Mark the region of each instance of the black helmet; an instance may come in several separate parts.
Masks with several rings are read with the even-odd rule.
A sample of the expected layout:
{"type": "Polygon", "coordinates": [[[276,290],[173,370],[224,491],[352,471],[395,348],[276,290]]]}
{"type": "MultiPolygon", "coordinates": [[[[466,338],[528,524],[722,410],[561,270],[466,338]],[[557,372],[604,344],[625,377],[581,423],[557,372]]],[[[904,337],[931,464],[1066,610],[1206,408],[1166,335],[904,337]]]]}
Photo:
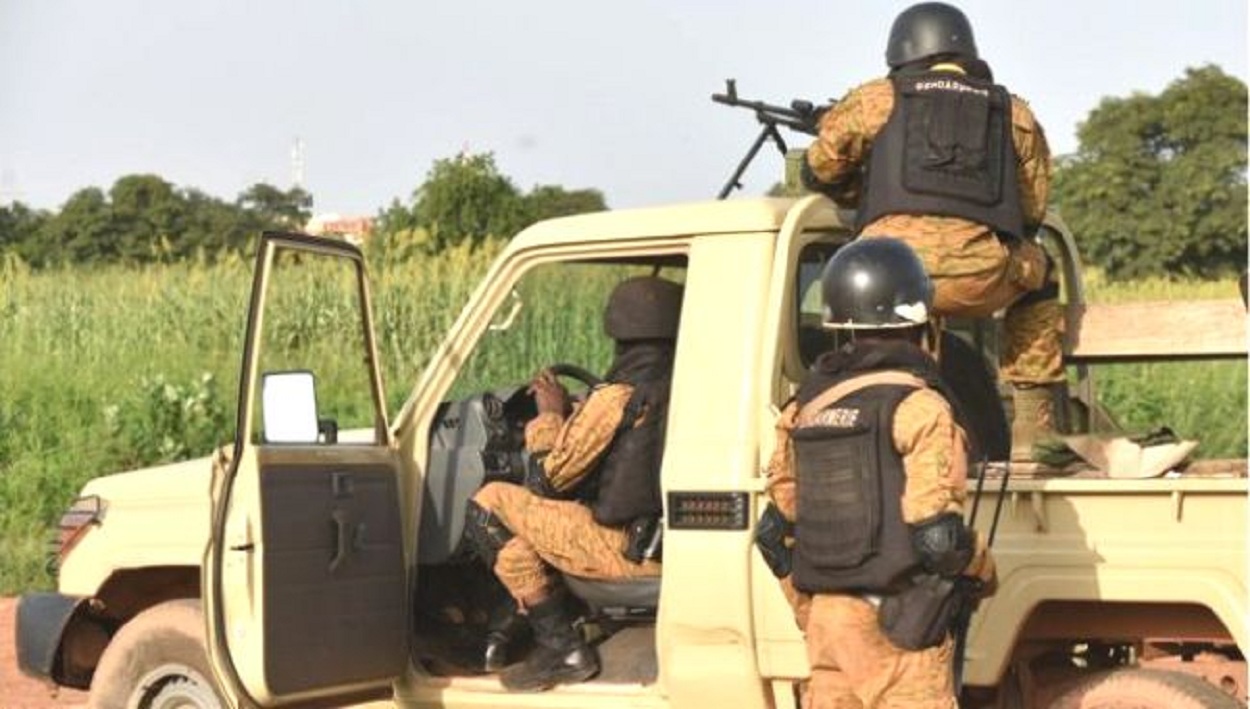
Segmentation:
{"type": "Polygon", "coordinates": [[[927,323],[933,300],[933,285],[920,259],[905,242],[891,237],[871,237],[859,239],[839,249],[826,265],[822,274],[823,326],[832,329],[875,329],[912,327],[927,323]]]}
{"type": "Polygon", "coordinates": [[[628,279],[617,285],[609,297],[604,314],[604,328],[607,335],[617,341],[653,339],[676,339],[683,293],[683,288],[680,284],[660,278],[647,276],[628,279]]]}
{"type": "Polygon", "coordinates": [[[963,12],[953,6],[939,2],[927,2],[914,5],[900,13],[891,27],[886,54],[887,65],[893,69],[930,57],[942,55],[957,55],[966,59],[978,59],[978,54],[971,26],[963,12]]]}

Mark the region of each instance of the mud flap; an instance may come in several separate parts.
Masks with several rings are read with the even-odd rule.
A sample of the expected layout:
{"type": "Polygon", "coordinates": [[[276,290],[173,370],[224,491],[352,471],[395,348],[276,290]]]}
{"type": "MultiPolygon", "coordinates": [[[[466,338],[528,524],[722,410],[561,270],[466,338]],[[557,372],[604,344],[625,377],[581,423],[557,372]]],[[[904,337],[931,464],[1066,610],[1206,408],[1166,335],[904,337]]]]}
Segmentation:
{"type": "Polygon", "coordinates": [[[19,599],[16,612],[16,637],[18,666],[23,673],[52,681],[59,672],[59,651],[64,630],[78,609],[88,599],[63,595],[58,593],[46,592],[22,595],[19,599]]]}

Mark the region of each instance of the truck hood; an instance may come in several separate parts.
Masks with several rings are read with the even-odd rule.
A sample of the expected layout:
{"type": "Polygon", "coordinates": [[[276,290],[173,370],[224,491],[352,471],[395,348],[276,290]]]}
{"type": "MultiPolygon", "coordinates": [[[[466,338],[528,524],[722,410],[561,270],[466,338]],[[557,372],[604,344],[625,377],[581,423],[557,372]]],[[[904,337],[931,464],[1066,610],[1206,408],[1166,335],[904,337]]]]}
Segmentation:
{"type": "Polygon", "coordinates": [[[109,475],[90,480],[82,489],[81,496],[98,495],[107,502],[120,499],[133,500],[183,498],[197,498],[207,505],[212,463],[211,457],[206,457],[109,475]]]}

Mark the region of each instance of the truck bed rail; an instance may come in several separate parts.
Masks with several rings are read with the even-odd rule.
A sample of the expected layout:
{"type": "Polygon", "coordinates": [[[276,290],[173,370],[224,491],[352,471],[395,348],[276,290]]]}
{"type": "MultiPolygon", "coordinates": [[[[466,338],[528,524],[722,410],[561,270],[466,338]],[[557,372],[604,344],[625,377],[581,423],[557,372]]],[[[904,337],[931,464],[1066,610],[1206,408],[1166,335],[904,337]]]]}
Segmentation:
{"type": "Polygon", "coordinates": [[[1163,301],[1114,304],[1089,304],[1070,306],[1068,320],[1068,333],[1065,357],[1069,363],[1079,363],[1244,358],[1247,354],[1247,309],[1241,300],[1234,299],[1176,302],[1163,301]]]}

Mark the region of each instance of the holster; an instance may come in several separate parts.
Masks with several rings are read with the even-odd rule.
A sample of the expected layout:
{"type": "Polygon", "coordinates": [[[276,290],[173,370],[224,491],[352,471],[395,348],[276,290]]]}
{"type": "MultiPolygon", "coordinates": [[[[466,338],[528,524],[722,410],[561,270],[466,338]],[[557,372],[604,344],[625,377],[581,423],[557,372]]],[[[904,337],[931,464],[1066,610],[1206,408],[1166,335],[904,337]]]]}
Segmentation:
{"type": "Polygon", "coordinates": [[[777,578],[783,578],[792,572],[792,548],[786,543],[788,539],[793,540],[794,532],[794,525],[784,517],[776,505],[770,503],[765,509],[755,528],[754,541],[761,553],[767,566],[777,578]]]}
{"type": "Polygon", "coordinates": [[[913,583],[903,590],[883,598],[878,613],[878,623],[884,635],[895,645],[904,650],[915,651],[939,645],[953,628],[966,600],[965,586],[955,578],[947,578],[932,574],[924,574],[915,577],[913,583]]]}
{"type": "Polygon", "coordinates": [[[626,526],[626,543],[625,548],[622,552],[624,558],[635,564],[640,564],[647,560],[654,560],[659,561],[662,557],[662,546],[663,526],[659,517],[648,516],[637,518],[626,526]]]}

